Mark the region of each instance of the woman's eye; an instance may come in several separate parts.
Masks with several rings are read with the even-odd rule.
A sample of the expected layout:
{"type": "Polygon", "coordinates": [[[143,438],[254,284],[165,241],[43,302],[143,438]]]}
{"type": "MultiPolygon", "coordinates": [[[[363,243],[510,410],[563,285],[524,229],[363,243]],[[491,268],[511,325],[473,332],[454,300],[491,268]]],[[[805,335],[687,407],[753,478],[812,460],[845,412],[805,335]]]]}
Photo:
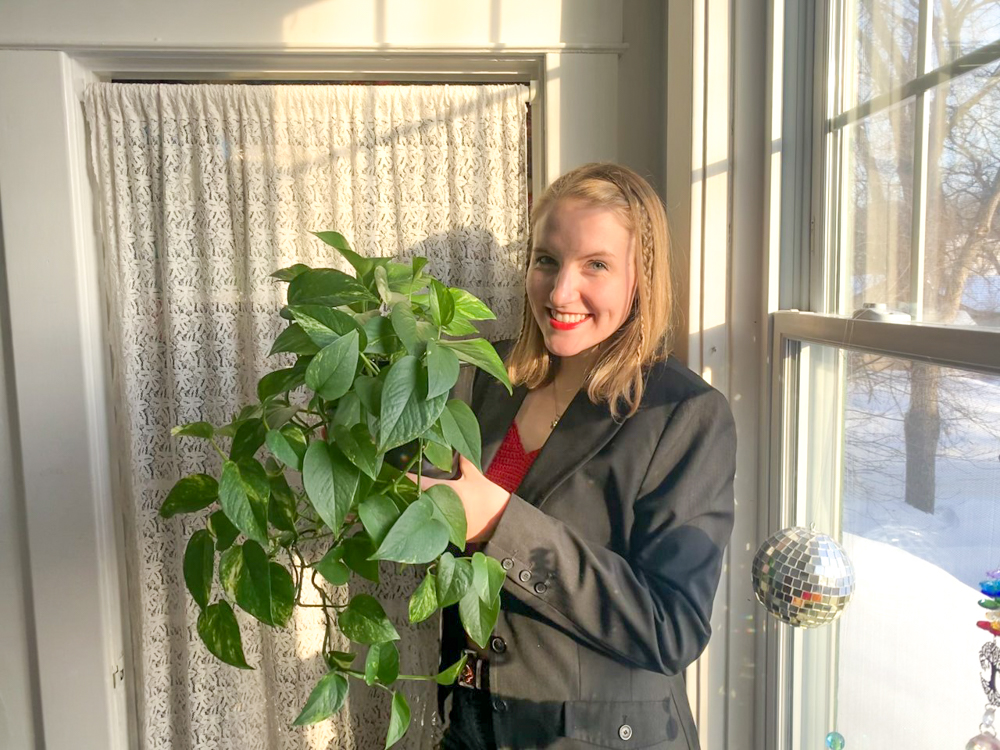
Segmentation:
{"type": "Polygon", "coordinates": [[[534,263],[536,265],[548,265],[554,262],[549,256],[536,256],[534,263]]]}
{"type": "Polygon", "coordinates": [[[593,261],[591,265],[597,270],[607,270],[608,266],[604,262],[600,261],[593,261]]]}

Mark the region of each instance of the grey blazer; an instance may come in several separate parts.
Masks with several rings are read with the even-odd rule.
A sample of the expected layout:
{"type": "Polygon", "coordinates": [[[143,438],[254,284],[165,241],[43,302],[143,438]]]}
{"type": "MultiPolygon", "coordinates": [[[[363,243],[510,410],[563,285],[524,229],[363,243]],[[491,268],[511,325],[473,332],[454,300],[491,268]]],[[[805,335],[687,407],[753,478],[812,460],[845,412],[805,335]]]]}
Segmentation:
{"type": "MultiPolygon", "coordinates": [[[[639,412],[617,424],[606,406],[593,405],[582,391],[575,397],[512,498],[484,552],[501,560],[508,573],[501,596],[501,612],[490,647],[490,681],[495,739],[499,748],[660,748],[696,750],[699,743],[681,671],[698,657],[709,640],[711,611],[734,518],[735,426],[725,398],[672,357],[651,367],[639,412]]],[[[489,466],[525,396],[526,388],[516,388],[512,398],[494,378],[478,373],[471,402],[482,426],[484,467],[489,466]]],[[[441,663],[453,663],[465,642],[446,617],[441,663]]]]}

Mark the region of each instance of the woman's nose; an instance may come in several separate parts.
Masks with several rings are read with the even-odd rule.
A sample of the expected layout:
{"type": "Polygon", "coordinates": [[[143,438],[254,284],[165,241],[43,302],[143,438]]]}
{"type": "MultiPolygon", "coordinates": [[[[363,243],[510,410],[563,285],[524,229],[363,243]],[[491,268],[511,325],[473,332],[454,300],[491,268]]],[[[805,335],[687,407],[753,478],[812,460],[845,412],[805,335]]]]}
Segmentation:
{"type": "Polygon", "coordinates": [[[554,306],[559,307],[575,302],[578,297],[578,280],[575,273],[570,269],[565,268],[560,270],[556,276],[550,296],[551,301],[554,306]]]}

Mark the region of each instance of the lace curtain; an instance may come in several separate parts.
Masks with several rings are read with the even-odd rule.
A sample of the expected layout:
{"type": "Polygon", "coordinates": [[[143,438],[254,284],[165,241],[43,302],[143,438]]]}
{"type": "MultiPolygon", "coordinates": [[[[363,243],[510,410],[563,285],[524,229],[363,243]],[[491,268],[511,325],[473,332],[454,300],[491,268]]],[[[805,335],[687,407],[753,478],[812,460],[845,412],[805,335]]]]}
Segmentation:
{"type": "MultiPolygon", "coordinates": [[[[308,231],[337,229],[364,255],[427,256],[430,270],[451,285],[467,288],[498,312],[490,338],[512,335],[518,329],[526,214],[525,87],[514,85],[398,86],[103,84],[89,86],[85,100],[103,237],[119,460],[123,476],[127,571],[142,745],[146,750],[382,748],[388,710],[387,694],[353,680],[346,710],[332,720],[298,730],[290,726],[324,669],[320,655],[323,633],[320,610],[299,611],[287,630],[271,631],[240,612],[244,648],[253,672],[220,664],[197,639],[197,607],[185,590],[181,565],[187,537],[205,523],[202,516],[159,519],[157,509],[176,480],[187,473],[219,470],[218,457],[199,440],[170,438],[172,425],[205,419],[221,425],[255,397],[256,382],[264,371],[287,364],[265,356],[284,323],[278,316],[286,286],[268,277],[275,270],[297,262],[351,270],[308,231]]],[[[416,571],[393,572],[385,563],[379,594],[403,635],[401,666],[404,673],[432,673],[437,667],[438,623],[432,620],[412,630],[407,622],[407,599],[419,581],[416,571]]],[[[414,717],[403,747],[430,748],[436,739],[434,684],[402,682],[414,717]]]]}

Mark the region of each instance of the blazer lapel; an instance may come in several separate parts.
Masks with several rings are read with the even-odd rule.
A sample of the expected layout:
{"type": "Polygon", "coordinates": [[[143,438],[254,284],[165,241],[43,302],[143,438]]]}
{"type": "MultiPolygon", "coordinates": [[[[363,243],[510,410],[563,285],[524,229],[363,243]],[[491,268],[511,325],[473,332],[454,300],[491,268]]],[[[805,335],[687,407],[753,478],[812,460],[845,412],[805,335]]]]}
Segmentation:
{"type": "MultiPolygon", "coordinates": [[[[534,505],[541,506],[556,487],[591,458],[612,439],[623,424],[612,419],[607,404],[594,405],[588,398],[585,389],[577,394],[542,448],[517,490],[517,494],[534,505]]],[[[517,411],[515,407],[504,427],[504,433],[517,411]]],[[[523,393],[517,402],[518,408],[524,397],[523,393]]],[[[494,452],[503,438],[501,433],[494,452]]]]}
{"type": "Polygon", "coordinates": [[[480,424],[482,443],[482,465],[484,472],[488,469],[527,393],[527,388],[523,386],[514,387],[513,395],[508,395],[505,389],[498,383],[491,383],[484,393],[482,402],[478,406],[476,414],[480,424]]]}

